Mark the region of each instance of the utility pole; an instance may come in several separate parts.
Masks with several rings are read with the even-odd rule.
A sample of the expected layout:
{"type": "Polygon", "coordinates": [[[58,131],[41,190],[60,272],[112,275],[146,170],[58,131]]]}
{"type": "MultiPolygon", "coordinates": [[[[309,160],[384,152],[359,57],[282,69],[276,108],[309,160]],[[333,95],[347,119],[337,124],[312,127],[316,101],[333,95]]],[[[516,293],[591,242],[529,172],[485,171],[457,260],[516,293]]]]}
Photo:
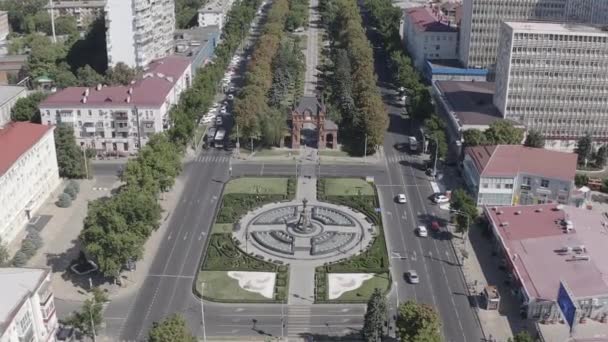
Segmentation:
{"type": "Polygon", "coordinates": [[[49,6],[51,10],[51,24],[53,40],[53,43],[57,43],[55,28],[55,21],[54,14],[55,16],[53,2],[52,0],[49,0],[49,6]]]}
{"type": "Polygon", "coordinates": [[[367,135],[365,136],[364,149],[364,160],[366,160],[367,150],[367,135]]]}
{"type": "Polygon", "coordinates": [[[436,138],[435,140],[435,152],[433,168],[433,176],[435,179],[436,175],[436,169],[438,154],[438,142],[436,138]]]}
{"type": "Polygon", "coordinates": [[[240,147],[239,132],[239,128],[238,123],[236,123],[237,137],[236,147],[237,155],[240,155],[240,147]]]}
{"type": "Polygon", "coordinates": [[[92,311],[94,308],[96,304],[96,301],[94,296],[93,298],[93,307],[91,307],[89,308],[89,312],[91,327],[93,336],[93,340],[94,342],[96,341],[96,337],[95,324],[94,324],[92,311]]]}
{"type": "Polygon", "coordinates": [[[204,304],[204,294],[203,296],[204,291],[204,287],[205,283],[201,281],[201,317],[203,333],[203,342],[206,342],[206,331],[205,324],[204,307],[203,302],[204,304]]]}
{"type": "Polygon", "coordinates": [[[89,179],[88,165],[86,153],[86,149],[83,145],[82,149],[83,155],[83,159],[85,171],[86,179],[89,179]]]}

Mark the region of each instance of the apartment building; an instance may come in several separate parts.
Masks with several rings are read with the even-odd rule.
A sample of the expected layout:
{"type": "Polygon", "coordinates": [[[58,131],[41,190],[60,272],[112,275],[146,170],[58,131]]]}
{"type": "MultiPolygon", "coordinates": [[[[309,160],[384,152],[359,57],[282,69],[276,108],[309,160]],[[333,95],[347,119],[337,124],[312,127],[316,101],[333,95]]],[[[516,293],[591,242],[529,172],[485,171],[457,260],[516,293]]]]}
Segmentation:
{"type": "Polygon", "coordinates": [[[0,131],[0,236],[4,242],[11,242],[25,227],[36,211],[56,188],[60,183],[53,131],[55,127],[25,122],[15,122],[5,125],[0,131]]]}
{"type": "Polygon", "coordinates": [[[53,13],[55,17],[62,16],[69,16],[74,17],[80,30],[86,29],[90,23],[91,23],[98,17],[103,16],[106,0],[62,0],[58,1],[54,0],[49,2],[49,4],[44,7],[51,16],[53,13]]]}
{"type": "Polygon", "coordinates": [[[608,141],[608,59],[608,32],[597,27],[575,24],[564,24],[541,22],[507,22],[502,25],[496,72],[496,88],[493,103],[505,118],[520,122],[528,128],[540,131],[547,139],[547,147],[566,150],[573,150],[577,139],[588,133],[597,141],[608,141]]]}
{"type": "Polygon", "coordinates": [[[10,32],[9,20],[8,16],[8,12],[4,11],[0,11],[0,42],[2,42],[6,40],[8,35],[10,32]]]}
{"type": "Polygon", "coordinates": [[[55,334],[58,327],[58,322],[54,302],[54,297],[51,285],[51,277],[50,270],[46,269],[20,268],[0,268],[0,293],[4,294],[0,298],[0,342],[56,342],[55,334]]]}
{"type": "Polygon", "coordinates": [[[0,129],[5,125],[11,121],[11,111],[18,99],[23,98],[27,96],[27,88],[23,87],[15,86],[0,86],[0,129]]]}
{"type": "Polygon", "coordinates": [[[455,24],[447,19],[438,7],[431,7],[423,6],[406,9],[403,25],[403,32],[404,42],[414,61],[414,66],[421,70],[427,60],[436,60],[440,59],[444,60],[457,58],[457,53],[458,35],[455,24]]]}
{"type": "Polygon", "coordinates": [[[218,26],[221,32],[227,19],[227,15],[231,8],[235,0],[212,0],[201,7],[198,11],[198,25],[201,27],[218,26]]]}
{"type": "Polygon", "coordinates": [[[129,66],[142,68],[149,64],[152,60],[164,57],[170,54],[173,49],[173,34],[175,26],[174,0],[107,0],[105,10],[106,18],[106,43],[108,59],[108,65],[112,67],[119,62],[123,62],[129,66]]]}
{"type": "Polygon", "coordinates": [[[189,58],[181,56],[171,56],[151,62],[144,70],[144,75],[127,86],[122,86],[72,87],[66,88],[51,95],[39,104],[42,123],[48,125],[66,124],[73,125],[77,143],[84,147],[97,150],[99,154],[113,154],[126,155],[136,153],[140,146],[144,146],[150,135],[163,131],[170,126],[169,112],[172,106],[177,103],[182,92],[191,85],[192,77],[191,62],[189,58]]]}
{"type": "Polygon", "coordinates": [[[464,176],[465,181],[470,191],[475,194],[477,205],[501,205],[532,204],[552,202],[563,203],[569,203],[574,186],[574,178],[576,170],[577,154],[525,147],[520,145],[498,145],[496,146],[478,146],[466,148],[463,162],[464,176]]]}

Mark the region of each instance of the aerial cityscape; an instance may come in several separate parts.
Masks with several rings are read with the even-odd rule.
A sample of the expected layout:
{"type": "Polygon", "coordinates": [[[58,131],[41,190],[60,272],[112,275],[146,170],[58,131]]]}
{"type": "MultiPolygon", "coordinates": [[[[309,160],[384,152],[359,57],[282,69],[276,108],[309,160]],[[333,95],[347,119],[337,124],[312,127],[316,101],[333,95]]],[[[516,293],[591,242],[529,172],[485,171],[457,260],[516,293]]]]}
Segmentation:
{"type": "Polygon", "coordinates": [[[272,342],[352,341],[449,342],[608,342],[608,235],[608,0],[0,0],[0,342],[113,341],[185,342],[255,341],[272,342]]]}

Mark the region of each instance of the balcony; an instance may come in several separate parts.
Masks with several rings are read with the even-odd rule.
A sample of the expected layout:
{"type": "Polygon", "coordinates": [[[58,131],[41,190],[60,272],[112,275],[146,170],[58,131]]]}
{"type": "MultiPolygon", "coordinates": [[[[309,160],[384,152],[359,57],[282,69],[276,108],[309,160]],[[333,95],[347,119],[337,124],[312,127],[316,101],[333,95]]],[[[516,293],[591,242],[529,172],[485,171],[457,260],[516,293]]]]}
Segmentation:
{"type": "Polygon", "coordinates": [[[155,129],[154,122],[152,121],[143,121],[142,125],[143,129],[143,131],[147,133],[153,132],[157,131],[155,129]]]}
{"type": "Polygon", "coordinates": [[[92,125],[84,125],[83,128],[86,133],[95,133],[96,131],[96,127],[92,125]]]}
{"type": "Polygon", "coordinates": [[[130,132],[130,126],[128,125],[119,125],[115,127],[115,131],[118,132],[130,132]]]}

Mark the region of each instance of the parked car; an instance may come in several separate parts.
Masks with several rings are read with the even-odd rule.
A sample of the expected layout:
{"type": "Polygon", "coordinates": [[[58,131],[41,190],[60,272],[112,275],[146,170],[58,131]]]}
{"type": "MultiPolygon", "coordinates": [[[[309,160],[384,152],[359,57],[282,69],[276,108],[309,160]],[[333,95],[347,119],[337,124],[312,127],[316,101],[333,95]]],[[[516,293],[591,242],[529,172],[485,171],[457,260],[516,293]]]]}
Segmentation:
{"type": "Polygon", "coordinates": [[[449,198],[446,196],[442,194],[435,194],[433,197],[432,201],[436,204],[448,203],[449,202],[449,198]]]}
{"type": "Polygon", "coordinates": [[[233,94],[229,94],[227,97],[228,100],[233,100],[234,99],[234,95],[233,94]]]}
{"type": "Polygon", "coordinates": [[[396,198],[396,201],[401,204],[403,204],[407,202],[407,200],[405,194],[398,194],[396,198]]]}
{"type": "Polygon", "coordinates": [[[428,232],[425,226],[419,226],[417,229],[417,233],[419,237],[428,237],[428,232]]]}
{"type": "Polygon", "coordinates": [[[221,116],[217,116],[219,117],[216,117],[216,121],[215,122],[217,126],[222,125],[223,121],[221,116]]]}
{"type": "Polygon", "coordinates": [[[430,227],[432,231],[438,232],[441,228],[441,227],[438,221],[433,220],[431,223],[431,227],[430,227]]]}
{"type": "Polygon", "coordinates": [[[419,277],[416,271],[414,270],[408,270],[405,275],[407,281],[411,284],[418,284],[420,281],[419,277]]]}

